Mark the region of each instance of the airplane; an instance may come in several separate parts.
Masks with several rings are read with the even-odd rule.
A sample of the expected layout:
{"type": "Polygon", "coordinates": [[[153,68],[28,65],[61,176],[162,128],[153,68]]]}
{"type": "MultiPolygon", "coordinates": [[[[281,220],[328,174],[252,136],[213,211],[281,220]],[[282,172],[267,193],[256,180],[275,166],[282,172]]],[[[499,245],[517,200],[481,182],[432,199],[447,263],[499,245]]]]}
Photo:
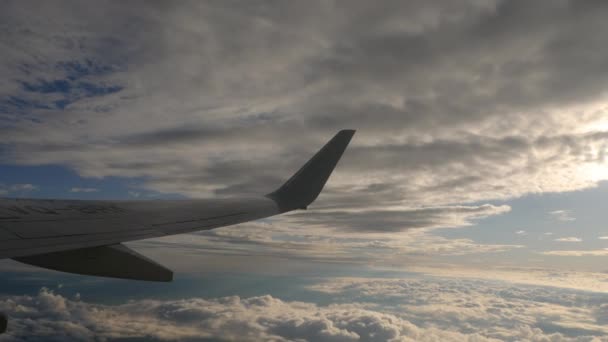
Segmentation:
{"type": "MultiPolygon", "coordinates": [[[[172,271],[122,244],[124,242],[213,229],[260,219],[300,209],[305,209],[317,198],[354,134],[356,130],[341,130],[289,179],[278,189],[263,196],[225,199],[137,200],[106,201],[96,200],[16,199],[0,199],[0,259],[9,258],[27,264],[58,271],[86,275],[150,281],[170,282],[173,278],[172,271]]],[[[7,316],[0,312],[0,334],[7,330],[7,316]]]]}

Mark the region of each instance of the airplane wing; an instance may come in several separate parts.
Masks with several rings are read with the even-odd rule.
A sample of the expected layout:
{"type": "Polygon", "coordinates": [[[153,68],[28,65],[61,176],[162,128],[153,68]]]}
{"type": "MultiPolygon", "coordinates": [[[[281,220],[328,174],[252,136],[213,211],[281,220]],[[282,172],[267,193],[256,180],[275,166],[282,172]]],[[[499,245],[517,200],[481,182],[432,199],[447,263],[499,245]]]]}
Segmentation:
{"type": "Polygon", "coordinates": [[[250,198],[211,200],[100,201],[68,200],[0,199],[0,258],[10,258],[28,264],[60,271],[90,275],[153,281],[172,281],[173,272],[121,244],[123,242],[217,228],[259,219],[298,209],[304,209],[316,199],[353,136],[355,130],[343,130],[338,133],[280,188],[268,195],[250,198]]]}

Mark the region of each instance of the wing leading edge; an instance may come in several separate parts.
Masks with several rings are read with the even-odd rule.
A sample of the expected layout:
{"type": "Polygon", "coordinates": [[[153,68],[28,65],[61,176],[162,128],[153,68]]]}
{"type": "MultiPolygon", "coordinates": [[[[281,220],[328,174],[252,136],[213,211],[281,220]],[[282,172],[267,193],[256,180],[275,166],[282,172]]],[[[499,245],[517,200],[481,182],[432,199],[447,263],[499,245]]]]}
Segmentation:
{"type": "Polygon", "coordinates": [[[172,272],[153,261],[129,249],[120,243],[136,240],[217,228],[272,216],[297,209],[304,209],[317,198],[354,134],[355,130],[341,130],[283,185],[275,191],[265,196],[226,200],[118,201],[79,201],[10,199],[0,200],[0,258],[10,258],[32,265],[72,273],[129,279],[156,281],[172,281],[172,272]]]}

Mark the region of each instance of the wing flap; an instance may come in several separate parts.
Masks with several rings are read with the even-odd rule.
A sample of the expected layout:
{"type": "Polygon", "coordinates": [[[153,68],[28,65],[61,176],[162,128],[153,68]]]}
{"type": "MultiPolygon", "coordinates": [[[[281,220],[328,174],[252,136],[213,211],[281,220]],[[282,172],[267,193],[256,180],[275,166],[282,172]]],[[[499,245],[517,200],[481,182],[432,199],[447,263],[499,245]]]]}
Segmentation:
{"type": "Polygon", "coordinates": [[[172,280],[173,276],[173,272],[165,267],[121,244],[93,247],[48,253],[29,256],[13,258],[13,259],[26,264],[59,271],[87,275],[100,276],[125,279],[168,282],[172,280]]]}

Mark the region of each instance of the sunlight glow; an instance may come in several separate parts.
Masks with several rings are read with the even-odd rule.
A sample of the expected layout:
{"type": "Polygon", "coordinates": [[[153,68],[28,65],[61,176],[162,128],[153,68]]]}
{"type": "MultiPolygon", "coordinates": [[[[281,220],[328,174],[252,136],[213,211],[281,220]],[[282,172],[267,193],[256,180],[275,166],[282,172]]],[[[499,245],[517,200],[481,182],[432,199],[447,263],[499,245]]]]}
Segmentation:
{"type": "Polygon", "coordinates": [[[589,180],[594,182],[598,182],[604,180],[608,180],[608,163],[604,162],[598,162],[596,163],[590,163],[584,164],[581,170],[581,177],[586,180],[589,180]]]}

